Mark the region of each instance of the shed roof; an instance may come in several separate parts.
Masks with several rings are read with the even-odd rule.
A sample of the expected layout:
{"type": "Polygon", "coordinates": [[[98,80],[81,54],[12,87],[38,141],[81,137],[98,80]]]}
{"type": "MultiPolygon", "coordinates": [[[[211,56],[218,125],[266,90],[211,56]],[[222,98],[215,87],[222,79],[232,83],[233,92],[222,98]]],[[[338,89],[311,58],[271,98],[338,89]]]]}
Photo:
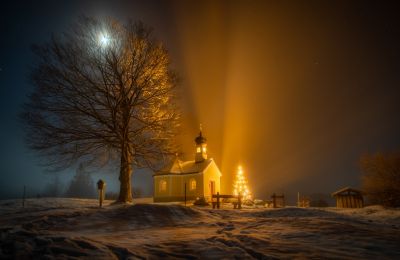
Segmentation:
{"type": "Polygon", "coordinates": [[[202,172],[213,162],[212,158],[205,160],[201,162],[189,161],[182,161],[178,159],[175,160],[171,167],[170,167],[165,170],[158,172],[152,176],[163,175],[176,175],[189,174],[193,174],[202,172]]]}
{"type": "Polygon", "coordinates": [[[331,194],[333,197],[336,196],[341,195],[345,195],[342,193],[349,193],[353,192],[354,193],[360,194],[364,193],[360,190],[349,187],[344,187],[346,188],[343,188],[331,194]]]}

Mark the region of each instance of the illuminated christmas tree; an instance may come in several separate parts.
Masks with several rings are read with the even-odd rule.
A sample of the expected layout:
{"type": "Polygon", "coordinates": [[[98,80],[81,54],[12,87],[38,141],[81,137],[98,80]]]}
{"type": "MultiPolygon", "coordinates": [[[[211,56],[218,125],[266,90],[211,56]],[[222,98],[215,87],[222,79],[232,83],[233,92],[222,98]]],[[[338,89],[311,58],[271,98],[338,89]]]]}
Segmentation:
{"type": "Polygon", "coordinates": [[[243,170],[241,166],[238,166],[238,172],[237,170],[234,186],[234,195],[238,195],[240,192],[240,194],[244,200],[251,200],[251,194],[247,186],[247,181],[243,173],[243,170]]]}

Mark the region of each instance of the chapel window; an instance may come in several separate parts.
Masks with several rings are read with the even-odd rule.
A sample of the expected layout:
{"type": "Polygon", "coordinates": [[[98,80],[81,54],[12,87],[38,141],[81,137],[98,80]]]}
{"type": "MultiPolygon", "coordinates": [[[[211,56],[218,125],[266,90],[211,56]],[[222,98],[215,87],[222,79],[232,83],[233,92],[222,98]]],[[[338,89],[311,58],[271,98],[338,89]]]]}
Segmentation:
{"type": "Polygon", "coordinates": [[[162,192],[167,190],[167,181],[163,180],[162,179],[159,183],[159,191],[162,192]]]}
{"type": "Polygon", "coordinates": [[[196,190],[196,180],[192,179],[190,181],[190,190],[196,190]]]}

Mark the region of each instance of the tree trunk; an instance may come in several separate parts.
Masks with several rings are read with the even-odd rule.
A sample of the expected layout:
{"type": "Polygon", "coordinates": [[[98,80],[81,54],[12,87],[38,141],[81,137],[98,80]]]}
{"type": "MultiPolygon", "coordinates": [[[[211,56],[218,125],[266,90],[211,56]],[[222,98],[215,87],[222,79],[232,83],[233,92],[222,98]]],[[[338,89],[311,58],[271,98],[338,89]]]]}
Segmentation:
{"type": "Polygon", "coordinates": [[[130,153],[130,146],[128,145],[123,145],[122,148],[121,157],[120,174],[119,178],[120,184],[120,191],[119,196],[117,201],[120,202],[126,203],[128,202],[132,202],[131,175],[132,177],[132,159],[130,153]]]}

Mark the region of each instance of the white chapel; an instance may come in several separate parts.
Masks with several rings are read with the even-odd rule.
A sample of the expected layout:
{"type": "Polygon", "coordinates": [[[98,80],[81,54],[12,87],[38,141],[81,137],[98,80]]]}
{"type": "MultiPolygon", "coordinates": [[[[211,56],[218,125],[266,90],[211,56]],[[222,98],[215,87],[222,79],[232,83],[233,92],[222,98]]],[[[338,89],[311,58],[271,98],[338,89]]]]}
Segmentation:
{"type": "Polygon", "coordinates": [[[212,158],[208,158],[207,153],[207,141],[200,128],[200,133],[195,139],[195,149],[194,160],[186,161],[182,161],[177,158],[167,170],[159,172],[153,175],[154,185],[154,202],[161,202],[182,201],[186,199],[189,200],[193,200],[197,198],[203,197],[207,200],[211,200],[211,195],[220,192],[220,185],[221,173],[215,162],[212,158]]]}

